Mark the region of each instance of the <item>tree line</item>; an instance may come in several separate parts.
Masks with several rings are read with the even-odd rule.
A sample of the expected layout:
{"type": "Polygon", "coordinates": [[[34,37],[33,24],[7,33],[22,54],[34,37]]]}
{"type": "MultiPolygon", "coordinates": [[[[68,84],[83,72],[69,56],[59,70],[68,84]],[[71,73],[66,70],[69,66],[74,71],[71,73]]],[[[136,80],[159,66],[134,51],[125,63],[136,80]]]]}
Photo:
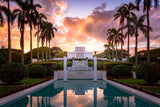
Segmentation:
{"type": "MultiPolygon", "coordinates": [[[[25,36],[24,32],[27,25],[29,26],[30,30],[30,60],[32,64],[32,37],[33,39],[32,32],[33,28],[37,30],[37,32],[33,35],[37,37],[37,50],[38,48],[37,55],[37,61],[39,61],[39,44],[41,41],[42,47],[42,61],[44,61],[44,44],[46,41],[46,48],[48,43],[49,43],[49,48],[50,48],[50,42],[55,35],[54,32],[58,30],[53,26],[53,24],[47,21],[47,18],[43,13],[39,12],[39,8],[40,9],[43,7],[39,4],[34,4],[34,1],[32,0],[1,0],[1,2],[7,3],[7,7],[2,5],[0,5],[0,26],[3,26],[5,17],[7,19],[8,27],[8,62],[10,63],[12,62],[11,43],[11,30],[10,26],[16,21],[20,32],[21,37],[20,38],[20,44],[22,52],[22,56],[21,60],[23,65],[24,63],[24,46],[25,36]],[[10,2],[14,2],[17,6],[18,7],[12,10],[10,8],[10,2]]],[[[48,53],[46,49],[46,54],[45,60],[47,60],[48,56],[50,61],[51,59],[51,54],[50,49],[49,50],[49,55],[47,53],[48,53]]]]}
{"type": "Polygon", "coordinates": [[[128,57],[127,55],[128,62],[129,60],[129,55],[130,41],[130,37],[135,37],[135,65],[137,69],[138,61],[137,49],[138,47],[138,37],[140,32],[142,32],[146,38],[147,42],[147,60],[147,64],[150,64],[150,31],[152,31],[152,29],[150,26],[150,10],[152,6],[153,3],[155,8],[159,7],[158,6],[159,1],[157,0],[135,0],[135,4],[131,3],[127,4],[125,4],[119,8],[114,16],[113,15],[114,19],[115,20],[119,19],[120,23],[119,22],[119,27],[118,29],[114,28],[111,28],[107,30],[107,38],[108,44],[106,44],[103,46],[109,50],[107,51],[114,50],[114,47],[116,47],[116,62],[117,60],[117,46],[121,45],[121,50],[123,50],[124,40],[126,39],[128,40],[127,47],[128,57]],[[140,4],[143,3],[143,9],[144,15],[143,15],[139,17],[136,15],[135,11],[140,11],[140,4]],[[147,23],[146,25],[144,24],[146,16],[147,18],[147,23]],[[127,32],[124,32],[125,31],[127,32]]]}

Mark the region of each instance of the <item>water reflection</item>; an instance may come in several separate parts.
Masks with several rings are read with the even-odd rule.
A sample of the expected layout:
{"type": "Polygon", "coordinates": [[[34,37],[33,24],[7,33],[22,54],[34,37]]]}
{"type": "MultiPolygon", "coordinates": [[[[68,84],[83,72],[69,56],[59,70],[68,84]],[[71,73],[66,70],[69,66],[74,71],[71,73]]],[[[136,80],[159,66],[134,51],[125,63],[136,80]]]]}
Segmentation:
{"type": "Polygon", "coordinates": [[[58,80],[52,84],[32,94],[28,95],[20,100],[11,104],[12,103],[4,106],[11,107],[158,107],[157,105],[153,104],[148,101],[144,101],[140,99],[122,91],[103,81],[99,80],[98,82],[94,82],[91,80],[70,80],[66,82],[63,82],[63,80],[58,80]]]}

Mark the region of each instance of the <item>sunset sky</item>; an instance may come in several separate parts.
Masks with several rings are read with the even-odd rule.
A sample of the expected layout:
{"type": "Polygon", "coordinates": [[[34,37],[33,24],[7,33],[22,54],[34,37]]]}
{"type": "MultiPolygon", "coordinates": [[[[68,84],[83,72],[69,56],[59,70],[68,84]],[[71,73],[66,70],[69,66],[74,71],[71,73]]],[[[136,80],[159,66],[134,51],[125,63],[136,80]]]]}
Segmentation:
{"type": "MultiPolygon", "coordinates": [[[[114,22],[113,15],[116,13],[117,9],[125,3],[127,3],[131,2],[135,3],[135,0],[34,0],[35,3],[37,3],[41,4],[43,8],[39,10],[42,12],[48,17],[48,21],[52,22],[54,25],[58,30],[58,32],[55,32],[55,37],[51,42],[51,46],[57,46],[61,48],[65,51],[73,51],[75,46],[85,46],[87,51],[96,51],[101,52],[104,50],[103,46],[106,42],[107,44],[106,35],[107,29],[111,28],[113,27],[118,28],[119,20],[115,21],[114,22]]],[[[151,48],[156,48],[160,47],[160,8],[154,9],[152,8],[150,12],[150,20],[151,26],[153,29],[153,31],[150,36],[151,38],[151,48]]],[[[17,27],[17,22],[15,22],[11,27],[12,48],[20,49],[20,33],[18,28],[17,27]]],[[[7,22],[6,24],[5,22],[4,27],[0,27],[0,48],[3,44],[6,48],[7,46],[7,22]]],[[[140,34],[138,42],[138,46],[139,50],[145,49],[146,47],[146,39],[143,34],[140,34]]],[[[30,50],[29,33],[29,29],[30,28],[26,27],[25,32],[25,52],[29,51],[30,50]]],[[[133,36],[130,41],[130,50],[131,54],[134,54],[135,40],[133,36]]],[[[36,42],[36,38],[34,36],[33,41],[33,48],[36,48],[37,44],[36,42]]],[[[17,5],[13,3],[11,3],[11,8],[14,9],[18,6],[17,5]]],[[[143,14],[144,13],[141,11],[135,13],[139,16],[143,14]]],[[[125,40],[125,44],[124,47],[126,50],[127,46],[127,40],[125,40]]],[[[35,31],[32,33],[35,33],[36,29],[35,31]]]]}

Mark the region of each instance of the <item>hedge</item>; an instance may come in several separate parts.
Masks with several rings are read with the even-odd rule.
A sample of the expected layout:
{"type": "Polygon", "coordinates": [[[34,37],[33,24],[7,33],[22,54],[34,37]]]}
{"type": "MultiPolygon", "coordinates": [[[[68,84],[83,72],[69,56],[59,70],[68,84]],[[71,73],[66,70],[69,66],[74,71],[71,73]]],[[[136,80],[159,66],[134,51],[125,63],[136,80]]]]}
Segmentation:
{"type": "Polygon", "coordinates": [[[116,65],[116,67],[115,65],[111,71],[111,75],[116,76],[131,76],[131,67],[130,67],[127,65],[116,65]]]}
{"type": "Polygon", "coordinates": [[[54,75],[55,65],[56,67],[56,62],[36,62],[38,63],[33,63],[28,65],[28,67],[32,66],[33,65],[40,65],[44,66],[47,70],[47,75],[49,76],[53,76],[54,75]]]}
{"type": "Polygon", "coordinates": [[[4,82],[11,83],[18,82],[27,76],[28,76],[28,68],[24,65],[20,63],[7,63],[2,65],[1,64],[0,71],[0,80],[2,80],[4,82]]]}
{"type": "Polygon", "coordinates": [[[33,65],[29,67],[29,76],[32,78],[42,78],[46,76],[47,75],[47,71],[46,67],[45,67],[42,65],[33,65]]]}
{"type": "Polygon", "coordinates": [[[104,66],[104,70],[107,71],[107,75],[109,76],[113,75],[111,74],[111,70],[112,70],[114,66],[119,65],[128,65],[132,70],[133,64],[132,63],[120,62],[105,62],[103,66],[104,66]]]}

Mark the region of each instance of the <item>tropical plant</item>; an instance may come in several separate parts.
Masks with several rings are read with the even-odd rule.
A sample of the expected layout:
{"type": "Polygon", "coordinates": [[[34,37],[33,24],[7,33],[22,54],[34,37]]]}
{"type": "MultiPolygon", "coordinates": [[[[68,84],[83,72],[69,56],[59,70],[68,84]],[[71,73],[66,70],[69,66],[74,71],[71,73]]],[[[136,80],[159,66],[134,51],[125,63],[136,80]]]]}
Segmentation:
{"type": "MultiPolygon", "coordinates": [[[[37,50],[38,48],[37,53],[37,63],[39,60],[39,46],[40,38],[39,34],[41,30],[42,26],[42,23],[46,21],[44,20],[47,20],[47,18],[44,14],[40,13],[39,13],[37,17],[38,17],[38,21],[37,19],[38,25],[38,30],[35,34],[36,37],[37,35],[37,50]]],[[[43,60],[43,59],[42,58],[42,60],[43,60]]]]}
{"type": "Polygon", "coordinates": [[[110,41],[111,44],[116,45],[116,62],[117,60],[117,47],[121,41],[123,34],[119,32],[121,31],[120,27],[118,30],[114,28],[110,29],[108,29],[107,32],[107,40],[110,41]]]}
{"type": "MultiPolygon", "coordinates": [[[[133,3],[128,3],[130,4],[125,4],[121,7],[119,9],[120,13],[119,11],[119,15],[118,13],[115,18],[119,18],[117,17],[120,16],[122,17],[120,21],[120,25],[122,23],[124,25],[125,18],[126,19],[128,27],[127,26],[127,31],[124,37],[126,37],[124,38],[128,37],[128,42],[127,46],[128,56],[127,55],[128,58],[127,58],[129,62],[129,44],[130,37],[131,35],[132,37],[131,32],[129,29],[130,21],[131,17],[135,15],[133,11],[133,9],[134,11],[136,7],[135,7],[133,3]]],[[[122,25],[122,29],[125,29],[123,27],[122,25]]]]}
{"type": "Polygon", "coordinates": [[[137,10],[139,10],[139,6],[141,2],[142,1],[143,1],[143,11],[146,12],[147,16],[147,35],[146,33],[147,41],[147,64],[150,64],[150,23],[149,14],[150,16],[149,12],[152,6],[153,2],[154,1],[154,5],[157,9],[159,1],[159,0],[136,0],[137,8],[137,10]]]}
{"type": "Polygon", "coordinates": [[[135,44],[135,64],[137,70],[138,60],[137,51],[138,41],[139,31],[140,31],[144,34],[146,35],[147,29],[147,25],[144,25],[145,17],[147,16],[144,15],[139,18],[137,16],[133,16],[131,20],[131,25],[129,26],[130,30],[130,32],[131,30],[133,34],[134,33],[136,41],[135,44]]]}
{"type": "Polygon", "coordinates": [[[19,0],[16,0],[17,5],[18,3],[19,8],[14,10],[13,12],[14,14],[13,13],[13,18],[16,18],[17,16],[18,21],[17,19],[18,24],[18,28],[20,29],[21,36],[20,40],[20,44],[22,52],[22,64],[24,64],[24,35],[25,25],[28,24],[28,17],[27,19],[28,15],[27,17],[29,11],[30,11],[29,1],[27,0],[23,1],[19,0]]]}
{"type": "Polygon", "coordinates": [[[108,44],[104,44],[104,48],[106,49],[109,60],[110,62],[110,58],[111,48],[112,46],[108,44]]]}
{"type": "MultiPolygon", "coordinates": [[[[12,21],[11,19],[12,15],[10,14],[12,14],[10,8],[10,1],[16,1],[14,0],[2,0],[0,1],[7,2],[8,8],[5,8],[3,5],[3,11],[4,11],[7,18],[8,26],[8,62],[11,63],[12,62],[11,49],[11,38],[10,29],[10,25],[12,21]]],[[[3,18],[1,12],[1,8],[0,11],[0,15],[1,25],[3,22],[3,18]]],[[[12,22],[12,24],[13,24],[13,23],[12,22]]]]}
{"type": "Polygon", "coordinates": [[[36,27],[37,23],[38,13],[37,8],[41,8],[41,5],[37,4],[33,4],[33,0],[30,0],[29,4],[28,4],[30,9],[27,14],[29,14],[27,16],[28,24],[29,22],[30,32],[30,59],[32,64],[32,56],[33,58],[32,53],[32,31],[33,27],[32,26],[36,27]]]}

